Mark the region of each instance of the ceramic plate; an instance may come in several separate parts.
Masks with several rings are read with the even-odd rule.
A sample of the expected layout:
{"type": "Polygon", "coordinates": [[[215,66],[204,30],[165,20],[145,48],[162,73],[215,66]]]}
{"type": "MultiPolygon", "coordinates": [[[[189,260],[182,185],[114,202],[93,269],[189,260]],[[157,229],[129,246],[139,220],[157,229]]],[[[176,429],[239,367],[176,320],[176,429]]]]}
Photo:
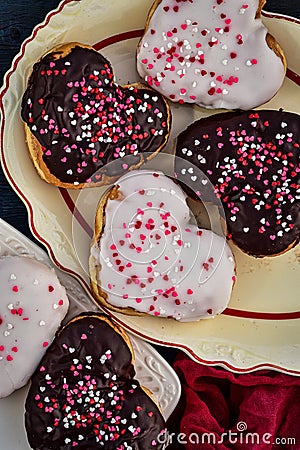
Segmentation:
{"type": "MultiPolygon", "coordinates": [[[[152,346],[140,339],[130,334],[130,338],[134,347],[136,375],[141,384],[151,390],[156,400],[160,403],[164,417],[167,419],[173,411],[179,399],[181,390],[179,379],[173,370],[152,346]]],[[[0,399],[0,425],[1,447],[6,450],[29,449],[24,428],[24,403],[27,393],[28,385],[6,398],[0,399]]],[[[0,256],[7,255],[26,255],[37,259],[50,267],[54,267],[46,253],[17,231],[0,219],[0,256]]],[[[79,282],[64,272],[56,269],[57,274],[61,282],[65,286],[70,302],[69,311],[65,321],[84,311],[96,310],[97,308],[83,289],[79,282]]]]}
{"type": "MultiPolygon", "coordinates": [[[[78,192],[57,189],[40,180],[29,158],[25,143],[23,127],[20,117],[20,103],[32,65],[46,51],[59,43],[76,40],[93,45],[112,62],[118,83],[135,82],[138,78],[135,69],[135,49],[145,23],[146,15],[153,0],[137,0],[131,3],[119,0],[83,0],[79,1],[63,1],[58,9],[48,15],[44,23],[36,28],[31,36],[23,45],[5,79],[2,102],[1,152],[3,168],[10,183],[26,204],[32,233],[45,244],[54,263],[71,274],[75,275],[88,290],[87,261],[96,205],[103,189],[91,189],[78,192]]],[[[150,341],[183,349],[196,360],[208,364],[220,364],[235,372],[249,371],[267,367],[300,376],[299,292],[300,288],[300,246],[279,257],[259,259],[250,258],[232,245],[237,267],[237,280],[228,309],[221,315],[214,319],[185,324],[170,320],[151,317],[138,317],[112,314],[118,322],[137,335],[150,341]]],[[[299,96],[300,51],[300,22],[294,19],[264,13],[263,20],[280,43],[286,53],[288,64],[287,76],[278,94],[264,107],[274,109],[282,107],[286,110],[300,113],[299,96]]],[[[167,151],[172,152],[174,137],[191,122],[213,112],[196,107],[174,105],[172,109],[174,119],[172,132],[167,151]]]]}

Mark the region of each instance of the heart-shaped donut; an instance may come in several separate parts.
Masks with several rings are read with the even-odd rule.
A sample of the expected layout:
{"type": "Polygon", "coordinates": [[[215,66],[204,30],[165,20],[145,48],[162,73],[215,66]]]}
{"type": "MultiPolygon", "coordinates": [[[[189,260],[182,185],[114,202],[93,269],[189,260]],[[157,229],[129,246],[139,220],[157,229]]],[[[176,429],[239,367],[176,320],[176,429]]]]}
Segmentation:
{"type": "Polygon", "coordinates": [[[170,129],[170,110],[162,96],[146,86],[138,84],[121,87],[114,80],[113,70],[108,60],[91,47],[76,43],[67,43],[52,50],[34,65],[22,103],[22,117],[25,122],[26,137],[31,157],[40,176],[48,182],[57,186],[69,188],[80,188],[110,183],[127,171],[140,166],[144,162],[157,154],[166,144],[170,129]]]}
{"type": "Polygon", "coordinates": [[[235,265],[233,256],[225,238],[209,230],[201,229],[190,221],[190,210],[186,202],[186,197],[181,188],[171,179],[160,172],[142,170],[130,172],[118,180],[118,184],[106,193],[100,200],[95,221],[95,233],[91,249],[90,268],[93,294],[99,303],[115,310],[129,314],[143,313],[158,317],[174,318],[179,321],[193,321],[214,316],[222,312],[228,304],[235,277],[235,265]]]}
{"type": "Polygon", "coordinates": [[[48,347],[54,338],[56,331],[67,312],[69,303],[65,290],[60,284],[55,272],[43,264],[29,257],[13,256],[0,257],[0,284],[1,288],[0,307],[0,392],[0,397],[7,396],[17,389],[25,385],[28,381],[48,347]]]}
{"type": "Polygon", "coordinates": [[[137,54],[137,68],[141,76],[148,84],[173,101],[181,103],[193,103],[209,108],[250,109],[264,103],[274,96],[283,82],[286,64],[282,49],[262,23],[260,15],[265,0],[156,0],[151,8],[146,25],[145,33],[139,44],[137,54]]]}
{"type": "Polygon", "coordinates": [[[164,447],[159,442],[159,436],[164,427],[164,420],[156,404],[134,378],[133,353],[128,336],[109,317],[99,314],[85,313],[72,319],[58,334],[33,376],[26,402],[25,424],[29,443],[33,449],[68,449],[75,448],[92,450],[102,448],[109,450],[123,449],[160,450],[164,447]]]}
{"type": "MultiPolygon", "coordinates": [[[[210,180],[214,186],[215,192],[222,202],[226,216],[229,236],[246,253],[259,257],[277,255],[289,249],[298,243],[300,238],[300,162],[299,158],[300,140],[300,118],[298,114],[273,110],[260,110],[256,111],[217,114],[200,120],[192,124],[178,136],[175,163],[175,170],[183,183],[188,184],[190,176],[188,166],[198,167],[210,180]]],[[[203,181],[200,176],[196,182],[200,191],[203,181]]]]}

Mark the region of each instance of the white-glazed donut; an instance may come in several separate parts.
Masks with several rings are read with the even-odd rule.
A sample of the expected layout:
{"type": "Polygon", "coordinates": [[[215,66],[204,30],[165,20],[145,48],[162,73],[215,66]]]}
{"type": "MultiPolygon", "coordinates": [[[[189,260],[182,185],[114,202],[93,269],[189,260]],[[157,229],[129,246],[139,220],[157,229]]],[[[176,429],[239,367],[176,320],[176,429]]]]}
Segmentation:
{"type": "Polygon", "coordinates": [[[65,290],[61,285],[54,271],[43,264],[29,257],[17,256],[5,256],[0,259],[0,284],[1,288],[0,309],[0,397],[7,396],[17,389],[25,385],[28,381],[55,335],[56,331],[67,311],[69,303],[65,290]]]}

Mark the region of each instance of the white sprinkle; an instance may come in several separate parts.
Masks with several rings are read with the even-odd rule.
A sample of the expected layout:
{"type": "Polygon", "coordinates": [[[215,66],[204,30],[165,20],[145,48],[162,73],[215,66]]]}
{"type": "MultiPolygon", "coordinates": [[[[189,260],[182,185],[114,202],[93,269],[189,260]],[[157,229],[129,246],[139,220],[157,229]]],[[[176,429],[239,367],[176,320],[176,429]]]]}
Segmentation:
{"type": "Polygon", "coordinates": [[[44,326],[46,324],[45,321],[41,320],[39,323],[39,326],[44,326]]]}
{"type": "Polygon", "coordinates": [[[205,164],[206,162],[206,158],[199,154],[197,158],[198,158],[198,159],[201,164],[205,164]]]}

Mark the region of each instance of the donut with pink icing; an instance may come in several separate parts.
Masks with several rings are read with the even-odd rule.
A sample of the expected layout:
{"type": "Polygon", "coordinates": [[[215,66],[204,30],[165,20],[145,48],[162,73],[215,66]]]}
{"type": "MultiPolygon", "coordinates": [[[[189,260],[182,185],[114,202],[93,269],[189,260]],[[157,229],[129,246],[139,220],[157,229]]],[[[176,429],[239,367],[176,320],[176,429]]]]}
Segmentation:
{"type": "Polygon", "coordinates": [[[225,238],[209,230],[201,229],[190,220],[190,210],[186,202],[186,197],[181,188],[171,179],[160,172],[141,170],[132,172],[119,179],[117,184],[101,198],[96,215],[94,237],[91,248],[90,265],[92,292],[99,303],[111,309],[130,314],[147,314],[157,317],[173,318],[179,321],[196,321],[202,318],[212,317],[222,312],[229,302],[235,277],[235,264],[233,256],[225,238]]]}
{"type": "Polygon", "coordinates": [[[285,75],[286,63],[282,49],[263,24],[260,15],[265,0],[204,0],[200,2],[196,0],[156,0],[151,8],[146,25],[145,32],[138,46],[137,57],[137,68],[140,75],[148,84],[174,102],[185,103],[193,103],[208,108],[243,109],[251,109],[266,102],[276,94],[282,83],[285,75]]]}
{"type": "Polygon", "coordinates": [[[8,396],[15,390],[25,385],[28,381],[48,347],[54,338],[56,331],[67,312],[69,303],[65,290],[61,285],[54,271],[43,264],[29,257],[7,256],[0,258],[0,283],[1,287],[0,308],[0,398],[8,396]]]}

